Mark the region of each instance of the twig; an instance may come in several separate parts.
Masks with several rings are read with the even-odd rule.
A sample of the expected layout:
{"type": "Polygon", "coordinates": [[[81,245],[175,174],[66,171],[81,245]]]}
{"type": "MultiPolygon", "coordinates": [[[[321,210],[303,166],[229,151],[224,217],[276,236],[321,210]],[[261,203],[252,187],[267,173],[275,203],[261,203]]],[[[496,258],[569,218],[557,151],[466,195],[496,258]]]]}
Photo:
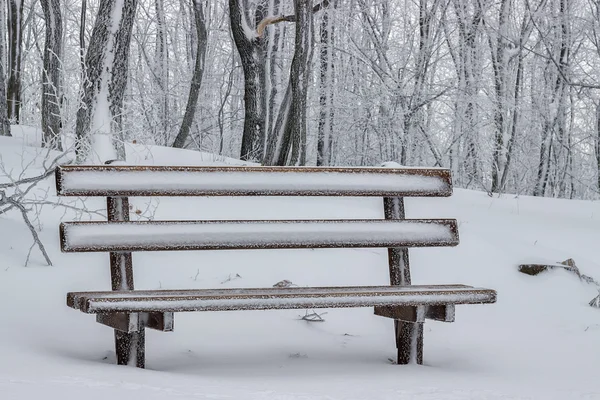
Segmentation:
{"type": "Polygon", "coordinates": [[[309,322],[322,322],[326,321],[321,316],[327,314],[327,312],[324,312],[320,314],[319,314],[315,312],[309,313],[307,309],[306,312],[304,316],[299,316],[301,320],[303,320],[309,322]]]}
{"type": "MultiPolygon", "coordinates": [[[[262,19],[257,26],[257,36],[261,37],[267,26],[273,24],[281,22],[296,22],[296,15],[280,15],[278,16],[269,16],[262,19]]],[[[329,0],[323,0],[322,2],[314,6],[311,13],[316,13],[321,10],[329,6],[329,0]]]]}
{"type": "Polygon", "coordinates": [[[21,204],[28,205],[28,204],[33,205],[50,205],[56,207],[61,207],[72,210],[80,212],[84,212],[89,214],[93,214],[101,217],[106,218],[106,214],[101,212],[97,210],[88,210],[84,208],[79,207],[66,204],[48,201],[36,200],[30,200],[28,201],[22,201],[21,204]]]}
{"type": "Polygon", "coordinates": [[[38,234],[30,220],[27,214],[27,209],[21,204],[17,201],[11,197],[7,197],[4,192],[0,192],[0,204],[4,203],[8,203],[12,205],[20,210],[23,218],[31,233],[34,239],[34,243],[37,244],[45,259],[48,265],[52,267],[52,263],[47,253],[43,244],[40,239],[38,234]]]}
{"type": "Polygon", "coordinates": [[[55,172],[56,167],[47,170],[42,174],[34,177],[26,178],[21,179],[17,181],[13,181],[8,183],[0,184],[0,189],[10,188],[12,187],[16,187],[19,185],[30,183],[36,183],[46,178],[51,175],[55,172]]]}
{"type": "Polygon", "coordinates": [[[32,251],[35,246],[35,242],[33,242],[30,247],[25,261],[25,267],[27,267],[29,263],[29,261],[32,251]]]}
{"type": "Polygon", "coordinates": [[[241,278],[241,276],[240,275],[236,273],[234,277],[231,276],[231,274],[229,274],[228,278],[225,280],[220,283],[223,284],[233,280],[241,278]]]}

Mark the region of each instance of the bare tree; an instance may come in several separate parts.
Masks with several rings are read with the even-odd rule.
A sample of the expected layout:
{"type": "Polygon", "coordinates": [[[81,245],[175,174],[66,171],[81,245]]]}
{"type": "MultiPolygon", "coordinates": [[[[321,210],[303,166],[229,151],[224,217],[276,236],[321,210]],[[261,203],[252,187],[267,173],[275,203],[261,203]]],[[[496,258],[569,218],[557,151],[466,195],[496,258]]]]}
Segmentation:
{"type": "Polygon", "coordinates": [[[13,120],[18,124],[20,120],[21,100],[21,84],[23,31],[23,18],[24,2],[21,0],[8,0],[8,76],[7,91],[8,113],[8,118],[13,120]]]}
{"type": "Polygon", "coordinates": [[[87,0],[82,0],[81,5],[80,19],[79,36],[79,54],[81,66],[81,71],[82,81],[84,81],[86,76],[85,65],[86,44],[85,39],[85,30],[87,14],[87,0]]]}
{"type": "Polygon", "coordinates": [[[542,111],[542,123],[541,138],[539,150],[539,161],[537,171],[537,180],[532,193],[535,196],[544,196],[549,185],[553,185],[552,172],[557,173],[559,166],[559,160],[563,155],[566,139],[566,115],[568,82],[564,79],[569,73],[569,68],[571,51],[570,22],[568,17],[570,6],[570,0],[558,0],[558,19],[557,23],[560,29],[552,29],[553,41],[549,42],[544,38],[544,46],[548,54],[543,79],[545,92],[538,99],[538,104],[542,111]]]}
{"type": "MultiPolygon", "coordinates": [[[[431,73],[435,45],[441,31],[436,24],[436,17],[444,2],[440,0],[420,0],[419,7],[419,45],[415,55],[415,62],[412,94],[407,98],[396,92],[397,102],[403,105],[404,113],[403,123],[405,136],[402,145],[400,156],[400,163],[408,164],[410,156],[417,152],[418,143],[422,142],[418,136],[422,136],[434,159],[436,166],[442,166],[443,162],[439,150],[434,143],[429,132],[425,128],[425,110],[427,105],[442,94],[445,90],[428,93],[432,90],[427,87],[428,78],[431,73]]],[[[446,12],[444,7],[442,13],[446,12]]]]}
{"type": "MultiPolygon", "coordinates": [[[[0,9],[0,32],[21,34],[21,81],[19,102],[0,102],[1,134],[7,134],[8,105],[19,105],[19,123],[42,127],[47,141],[61,129],[58,117],[52,124],[47,121],[62,114],[62,136],[74,129],[82,140],[77,150],[81,161],[94,142],[96,160],[123,156],[123,139],[154,145],[173,145],[235,157],[241,156],[265,164],[373,165],[390,159],[406,165],[435,165],[452,168],[455,185],[495,192],[515,192],[557,197],[598,198],[600,190],[596,107],[600,100],[600,0],[312,0],[317,39],[309,51],[297,45],[296,2],[277,0],[236,0],[200,1],[205,29],[210,35],[201,51],[204,40],[199,33],[192,1],[139,0],[129,51],[115,41],[124,14],[111,13],[112,4],[123,4],[122,0],[62,1],[62,48],[48,51],[44,46],[44,26],[54,23],[42,9],[51,10],[56,0],[32,0],[7,2],[0,9]],[[21,9],[19,30],[10,29],[7,8],[21,9]],[[105,28],[106,44],[95,26],[108,17],[119,17],[119,23],[105,28]],[[133,73],[112,74],[115,59],[133,73]],[[199,84],[197,62],[202,66],[201,90],[199,84]],[[122,89],[122,98],[111,105],[115,95],[122,89]],[[103,141],[109,154],[100,155],[103,141]],[[317,64],[311,64],[311,52],[315,52],[317,64]],[[174,131],[175,121],[183,121],[174,131]]],[[[8,63],[10,47],[5,39],[5,89],[14,70],[8,63]]]]}
{"type": "Polygon", "coordinates": [[[265,137],[266,109],[266,54],[267,38],[263,35],[257,33],[257,27],[263,19],[267,17],[268,7],[268,0],[260,0],[252,14],[252,20],[250,19],[246,1],[238,0],[229,0],[229,4],[231,28],[235,42],[241,61],[244,73],[244,106],[245,112],[240,159],[245,160],[259,160],[263,157],[265,137]]]}
{"type": "Polygon", "coordinates": [[[457,141],[458,149],[461,153],[457,177],[465,187],[482,187],[481,164],[478,142],[479,137],[477,129],[478,122],[477,113],[477,95],[480,84],[478,74],[480,70],[480,54],[477,47],[477,40],[484,11],[482,2],[478,0],[453,0],[454,9],[457,22],[459,39],[457,52],[454,56],[458,79],[458,92],[455,106],[457,114],[456,127],[456,133],[461,140],[457,141]]]}
{"type": "MultiPolygon", "coordinates": [[[[167,41],[166,22],[164,4],[163,0],[155,0],[156,23],[156,39],[154,63],[155,72],[154,74],[158,87],[159,102],[158,111],[159,128],[165,139],[164,143],[169,142],[169,78],[168,74],[169,70],[169,54],[167,46],[167,41]]],[[[192,0],[193,4],[197,0],[192,0]]]]}
{"type": "Polygon", "coordinates": [[[63,26],[60,0],[41,0],[41,5],[43,10],[45,23],[45,41],[43,67],[42,94],[42,124],[43,138],[42,142],[43,146],[58,149],[62,149],[60,138],[62,125],[61,114],[62,92],[62,53],[63,26]]]}
{"type": "MultiPolygon", "coordinates": [[[[496,100],[511,103],[510,98],[512,96],[512,119],[507,125],[511,126],[506,128],[508,138],[505,145],[504,140],[505,135],[498,132],[495,142],[496,147],[494,151],[495,159],[492,172],[493,175],[495,169],[501,174],[499,187],[496,179],[496,188],[492,178],[492,192],[498,191],[501,192],[505,190],[514,154],[514,147],[517,140],[517,132],[520,116],[522,98],[524,65],[526,52],[525,46],[533,30],[533,25],[531,21],[532,16],[529,12],[525,12],[522,19],[519,36],[510,43],[507,44],[503,43],[505,47],[505,52],[509,52],[509,56],[503,56],[506,63],[504,75],[500,75],[504,80],[502,93],[496,92],[505,98],[496,100]],[[507,68],[510,68],[510,63],[516,63],[516,66],[512,67],[514,72],[514,86],[510,87],[507,77],[508,73],[507,68]],[[504,155],[503,168],[502,165],[502,151],[504,155]]],[[[497,129],[499,126],[499,117],[495,118],[497,129]]],[[[496,112],[499,112],[502,107],[498,103],[496,112]]],[[[544,3],[540,2],[538,8],[544,3]]]]}
{"type": "Polygon", "coordinates": [[[331,150],[333,139],[334,119],[333,98],[334,76],[334,61],[333,53],[335,41],[335,27],[333,23],[334,10],[336,6],[337,0],[334,0],[331,6],[333,10],[326,10],[323,14],[320,27],[320,45],[319,62],[320,66],[319,77],[319,111],[318,132],[317,155],[317,166],[324,166],[329,165],[331,161],[331,150]]]}
{"type": "Polygon", "coordinates": [[[312,53],[313,31],[313,0],[295,0],[295,49],[290,72],[290,103],[287,109],[282,139],[282,150],[277,161],[277,165],[304,165],[306,161],[306,105],[312,53]]]}
{"type": "Polygon", "coordinates": [[[0,136],[11,136],[8,116],[8,112],[6,98],[6,84],[5,61],[6,58],[4,28],[5,30],[5,6],[0,4],[0,136]]]}
{"type": "MultiPolygon", "coordinates": [[[[311,70],[310,66],[312,61],[314,39],[313,34],[313,14],[329,6],[329,0],[324,0],[313,6],[313,1],[309,2],[309,6],[303,3],[294,2],[294,14],[271,17],[267,17],[259,23],[258,31],[262,32],[266,26],[282,22],[296,22],[294,42],[294,56],[291,64],[288,84],[277,113],[278,118],[274,119],[274,107],[271,106],[271,115],[263,160],[263,164],[269,165],[306,164],[306,111],[294,109],[296,100],[306,108],[306,97],[311,70]],[[297,16],[299,7],[308,14],[304,16],[297,16]],[[299,18],[302,18],[302,25],[298,26],[299,18]],[[308,35],[302,39],[301,35],[308,35]]],[[[272,97],[269,104],[275,104],[272,97]]],[[[272,90],[270,94],[274,96],[276,92],[272,90]]]]}
{"type": "Polygon", "coordinates": [[[189,135],[192,125],[197,107],[198,99],[203,77],[205,66],[205,59],[207,44],[207,32],[204,13],[201,4],[199,0],[191,0],[194,12],[194,17],[197,35],[197,45],[195,55],[195,65],[189,92],[185,115],[178,134],[172,146],[180,149],[184,147],[189,135]]]}
{"type": "Polygon", "coordinates": [[[86,80],[83,85],[82,104],[77,113],[76,133],[78,140],[77,152],[79,161],[88,156],[89,149],[93,151],[94,158],[98,161],[103,161],[116,158],[125,159],[122,126],[123,98],[127,82],[129,53],[129,48],[134,18],[137,6],[137,0],[126,1],[108,0],[101,0],[86,56],[86,80]],[[91,148],[85,148],[88,141],[92,141],[91,148]],[[116,135],[116,151],[112,141],[116,135]],[[94,138],[89,137],[94,134],[94,138]]]}

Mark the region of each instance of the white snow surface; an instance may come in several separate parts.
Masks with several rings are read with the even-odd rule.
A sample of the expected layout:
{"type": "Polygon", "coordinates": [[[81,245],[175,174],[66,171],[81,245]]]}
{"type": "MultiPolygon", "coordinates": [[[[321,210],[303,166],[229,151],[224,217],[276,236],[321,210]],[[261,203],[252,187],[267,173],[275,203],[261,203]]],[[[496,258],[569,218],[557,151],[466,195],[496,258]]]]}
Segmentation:
{"type": "MultiPolygon", "coordinates": [[[[373,309],[326,309],[325,322],[313,323],[298,320],[305,310],[184,313],[175,315],[175,333],[147,332],[147,370],[116,366],[111,329],[96,323],[94,317],[66,307],[65,294],[71,291],[102,291],[110,289],[108,254],[62,254],[59,249],[57,224],[74,216],[62,209],[44,208],[39,217],[41,236],[55,265],[47,268],[37,249],[33,250],[28,268],[23,265],[32,240],[18,213],[0,216],[0,400],[42,399],[53,400],[251,399],[309,400],[402,399],[432,400],[443,399],[600,399],[600,311],[587,305],[598,292],[595,287],[564,271],[551,271],[533,278],[516,272],[520,262],[552,262],[574,258],[581,272],[599,279],[598,239],[600,235],[600,206],[599,202],[544,199],[509,195],[492,198],[483,193],[459,190],[450,198],[406,199],[408,218],[458,218],[461,243],[458,247],[410,250],[412,276],[414,284],[464,284],[495,289],[498,293],[497,304],[457,306],[455,323],[426,322],[424,366],[395,366],[387,360],[395,357],[392,321],[373,315],[373,309]]],[[[382,285],[388,282],[387,252],[383,249],[330,249],[322,250],[225,251],[136,253],[133,257],[138,289],[171,289],[269,287],[285,278],[300,286],[382,285]]],[[[383,213],[380,198],[221,198],[161,198],[155,216],[162,219],[381,218],[383,213]]],[[[0,138],[0,154],[9,171],[16,173],[40,152],[17,138],[0,138]]],[[[155,148],[143,153],[162,165],[203,157],[196,153],[155,148]]],[[[50,177],[34,195],[50,187],[50,200],[54,200],[53,181],[50,177]]],[[[131,204],[144,211],[150,198],[135,198],[131,204]]],[[[87,199],[89,208],[102,208],[103,198],[87,199]]],[[[39,174],[42,165],[36,161],[25,175],[39,174]]]]}
{"type": "Polygon", "coordinates": [[[347,307],[381,305],[459,303],[473,303],[489,301],[489,295],[485,293],[459,293],[448,293],[424,295],[405,294],[396,296],[392,295],[384,296],[379,295],[361,296],[330,297],[304,298],[235,298],[229,299],[207,298],[189,299],[177,297],[168,299],[158,298],[148,301],[123,300],[115,301],[98,301],[92,298],[89,302],[89,312],[123,311],[127,310],[146,311],[187,311],[201,309],[257,309],[255,310],[286,308],[299,308],[298,304],[308,308],[325,308],[325,306],[340,307],[347,307]]]}
{"type": "MultiPolygon", "coordinates": [[[[355,294],[377,292],[383,294],[396,292],[400,290],[403,292],[416,292],[427,290],[434,292],[438,291],[453,290],[465,290],[470,288],[464,285],[451,285],[436,285],[435,287],[424,285],[415,285],[399,287],[400,286],[378,286],[334,287],[319,288],[311,287],[273,288],[254,288],[202,289],[202,296],[242,296],[246,295],[265,296],[273,295],[275,292],[279,295],[287,295],[308,296],[322,294],[324,290],[336,295],[341,295],[351,293],[355,294]]],[[[183,290],[163,290],[159,292],[146,290],[140,290],[120,292],[107,291],[101,292],[77,292],[73,293],[75,303],[79,302],[82,297],[92,297],[100,299],[131,298],[139,296],[152,297],[159,297],[165,295],[172,297],[181,297],[197,295],[199,290],[191,289],[183,290]]]]}

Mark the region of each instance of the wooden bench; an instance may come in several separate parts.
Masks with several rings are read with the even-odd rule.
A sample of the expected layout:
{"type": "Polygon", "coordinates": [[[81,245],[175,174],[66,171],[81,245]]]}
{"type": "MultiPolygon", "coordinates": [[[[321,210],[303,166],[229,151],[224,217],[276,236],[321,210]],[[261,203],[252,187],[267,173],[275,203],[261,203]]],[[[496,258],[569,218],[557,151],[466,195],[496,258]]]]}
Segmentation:
{"type": "Polygon", "coordinates": [[[444,169],[267,167],[152,167],[104,165],[100,166],[61,166],[56,171],[57,193],[62,196],[107,196],[108,221],[66,222],[59,227],[62,252],[110,252],[112,291],[67,293],[67,305],[86,313],[97,314],[97,322],[114,328],[117,363],[145,367],[145,328],[173,331],[173,312],[351,307],[374,307],[375,314],[394,319],[398,364],[423,363],[423,324],[426,319],[453,322],[455,304],[493,303],[496,299],[496,291],[462,285],[411,285],[408,247],[454,246],[459,243],[456,220],[446,219],[405,219],[404,196],[442,197],[452,195],[451,173],[444,169]],[[387,247],[389,258],[390,285],[362,287],[311,287],[240,289],[134,290],[132,251],[324,248],[353,248],[357,247],[387,247]],[[383,196],[383,219],[375,220],[164,221],[129,222],[128,196],[383,196]]]}

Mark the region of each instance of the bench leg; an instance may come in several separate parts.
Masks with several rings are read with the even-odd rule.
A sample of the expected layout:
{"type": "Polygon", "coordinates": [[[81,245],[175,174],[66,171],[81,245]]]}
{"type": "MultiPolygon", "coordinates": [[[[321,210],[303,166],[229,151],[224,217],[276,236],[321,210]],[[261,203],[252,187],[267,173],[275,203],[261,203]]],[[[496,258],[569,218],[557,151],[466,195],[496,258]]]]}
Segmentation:
{"type": "Polygon", "coordinates": [[[135,366],[139,368],[145,368],[145,331],[142,327],[140,331],[128,333],[117,330],[114,331],[115,339],[115,345],[118,365],[124,365],[135,366]]]}
{"type": "Polygon", "coordinates": [[[396,348],[397,346],[398,354],[397,363],[403,365],[412,363],[423,364],[423,322],[417,322],[415,323],[395,320],[396,348]]]}

